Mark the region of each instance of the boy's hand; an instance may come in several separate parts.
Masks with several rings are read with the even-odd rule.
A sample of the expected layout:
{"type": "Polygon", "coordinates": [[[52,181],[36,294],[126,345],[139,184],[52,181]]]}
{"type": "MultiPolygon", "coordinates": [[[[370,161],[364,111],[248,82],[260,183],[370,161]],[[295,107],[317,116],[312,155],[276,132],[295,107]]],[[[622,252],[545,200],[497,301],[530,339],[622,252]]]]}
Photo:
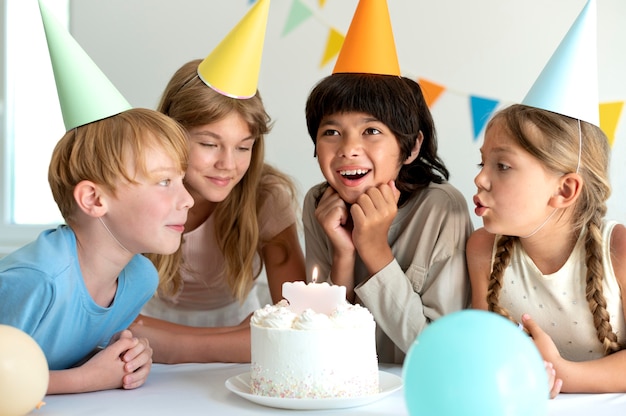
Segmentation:
{"type": "Polygon", "coordinates": [[[120,388],[124,385],[123,379],[128,373],[125,368],[126,363],[122,360],[121,356],[130,349],[136,346],[138,341],[125,333],[130,334],[130,331],[123,331],[118,338],[118,340],[110,344],[92,357],[80,367],[84,382],[81,391],[93,391],[120,388]]]}
{"type": "Polygon", "coordinates": [[[120,357],[124,363],[124,369],[126,373],[122,380],[122,387],[125,389],[134,389],[144,384],[150,371],[152,363],[152,356],[153,352],[150,346],[147,338],[134,338],[128,329],[122,332],[122,337],[117,342],[127,339],[131,340],[133,345],[122,353],[120,357]]]}
{"type": "Polygon", "coordinates": [[[355,249],[352,239],[352,232],[348,210],[346,203],[332,187],[328,187],[323,194],[315,211],[315,216],[329,238],[336,253],[354,253],[355,249]]]}
{"type": "Polygon", "coordinates": [[[388,241],[388,235],[391,225],[397,214],[397,205],[400,195],[393,180],[388,183],[369,189],[357,199],[356,203],[351,208],[351,214],[354,224],[352,238],[356,249],[371,273],[375,273],[394,259],[388,241]]]}

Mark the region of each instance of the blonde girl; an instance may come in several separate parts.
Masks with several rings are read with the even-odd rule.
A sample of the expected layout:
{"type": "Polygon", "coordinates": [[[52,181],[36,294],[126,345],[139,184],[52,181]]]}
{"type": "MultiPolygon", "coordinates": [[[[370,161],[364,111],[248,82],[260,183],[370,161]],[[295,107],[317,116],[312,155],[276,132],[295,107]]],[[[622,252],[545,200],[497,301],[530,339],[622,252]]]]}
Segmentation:
{"type": "Polygon", "coordinates": [[[488,124],[481,152],[481,169],[476,178],[475,213],[483,219],[484,227],[474,232],[468,242],[466,251],[471,282],[473,307],[493,311],[523,325],[552,369],[551,395],[561,392],[626,392],[626,353],[622,349],[626,340],[626,332],[623,288],[626,283],[626,230],[624,226],[605,219],[606,201],[610,194],[608,176],[609,148],[607,138],[601,130],[592,124],[548,111],[522,105],[513,105],[496,114],[488,124]]]}
{"type": "Polygon", "coordinates": [[[168,339],[162,344],[154,337],[156,357],[169,362],[192,361],[249,361],[249,330],[246,319],[255,309],[280,300],[283,281],[305,280],[304,256],[299,241],[296,219],[296,191],[293,182],[284,174],[264,162],[264,136],[270,131],[270,122],[259,93],[248,99],[235,99],[221,94],[206,85],[196,74],[200,60],[193,60],[182,66],[173,76],[165,90],[158,109],[179,122],[188,131],[190,157],[185,179],[186,187],[194,198],[195,210],[190,211],[181,247],[174,255],[156,255],[151,258],[159,271],[160,279],[158,295],[148,303],[142,314],[160,320],[143,319],[144,326],[163,328],[179,333],[183,325],[188,333],[237,333],[223,349],[201,337],[193,340],[182,349],[177,347],[175,338],[168,339]],[[264,266],[271,296],[260,293],[268,287],[256,284],[264,266]],[[189,345],[197,345],[198,354],[194,355],[189,345]],[[161,357],[161,351],[169,351],[173,354],[161,357]],[[225,355],[215,356],[214,351],[223,351],[225,355]]]}

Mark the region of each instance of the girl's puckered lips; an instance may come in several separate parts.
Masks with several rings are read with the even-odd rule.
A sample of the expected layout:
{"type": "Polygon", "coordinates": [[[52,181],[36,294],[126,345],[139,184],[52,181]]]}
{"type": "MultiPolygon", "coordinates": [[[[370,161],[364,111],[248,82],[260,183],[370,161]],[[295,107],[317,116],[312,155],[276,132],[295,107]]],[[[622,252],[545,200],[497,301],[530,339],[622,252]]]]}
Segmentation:
{"type": "Polygon", "coordinates": [[[476,207],[474,211],[476,215],[480,217],[484,215],[487,209],[487,207],[483,205],[478,196],[473,196],[473,201],[476,207]]]}

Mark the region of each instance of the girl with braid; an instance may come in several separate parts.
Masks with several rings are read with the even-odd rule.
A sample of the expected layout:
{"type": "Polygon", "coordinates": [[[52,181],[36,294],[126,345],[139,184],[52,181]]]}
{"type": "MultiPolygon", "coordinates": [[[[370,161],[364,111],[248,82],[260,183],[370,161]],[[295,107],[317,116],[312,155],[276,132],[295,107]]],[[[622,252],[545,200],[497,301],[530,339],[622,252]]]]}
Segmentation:
{"type": "Polygon", "coordinates": [[[523,325],[547,363],[552,398],[560,391],[585,393],[626,392],[626,331],[624,301],[626,282],[626,227],[606,220],[606,201],[610,194],[608,178],[609,148],[607,138],[598,126],[581,120],[519,103],[497,113],[488,124],[481,152],[481,170],[474,180],[478,190],[474,198],[476,214],[482,218],[484,227],[474,232],[468,241],[466,253],[472,288],[472,307],[493,311],[523,325]]]}

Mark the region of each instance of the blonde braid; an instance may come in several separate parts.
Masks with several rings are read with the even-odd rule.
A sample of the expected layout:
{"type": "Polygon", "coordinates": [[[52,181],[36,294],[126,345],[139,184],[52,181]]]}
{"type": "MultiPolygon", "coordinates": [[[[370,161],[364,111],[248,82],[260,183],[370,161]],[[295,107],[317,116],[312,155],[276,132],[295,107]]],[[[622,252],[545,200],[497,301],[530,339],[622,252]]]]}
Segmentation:
{"type": "Polygon", "coordinates": [[[601,212],[596,211],[596,214],[589,220],[585,242],[587,271],[586,276],[586,298],[593,316],[594,325],[597,331],[597,337],[602,344],[607,355],[620,350],[620,345],[610,323],[610,317],[606,307],[607,303],[603,293],[603,284],[604,274],[602,264],[602,243],[601,226],[603,215],[601,212]]]}
{"type": "Polygon", "coordinates": [[[497,313],[516,323],[517,322],[511,315],[507,309],[499,305],[499,295],[503,285],[502,284],[504,273],[511,259],[512,254],[513,244],[516,239],[515,237],[507,236],[502,236],[499,240],[497,244],[492,271],[490,276],[487,294],[487,300],[489,311],[497,313]]]}

